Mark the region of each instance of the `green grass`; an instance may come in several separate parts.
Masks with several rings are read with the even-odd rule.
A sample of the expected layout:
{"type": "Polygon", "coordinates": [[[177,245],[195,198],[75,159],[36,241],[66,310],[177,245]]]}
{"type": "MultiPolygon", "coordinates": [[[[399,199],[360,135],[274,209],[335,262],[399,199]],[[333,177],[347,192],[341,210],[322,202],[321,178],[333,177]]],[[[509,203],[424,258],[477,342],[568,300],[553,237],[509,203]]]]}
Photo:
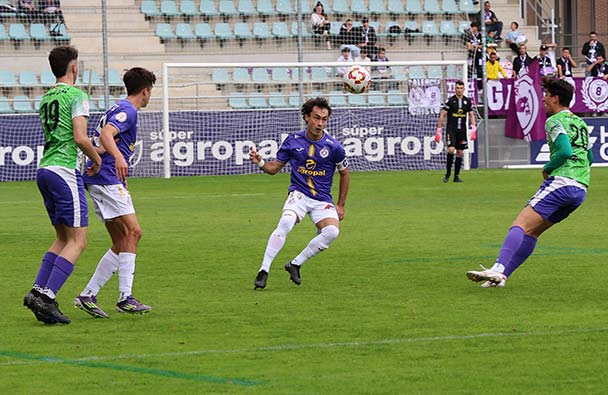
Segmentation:
{"type": "Polygon", "coordinates": [[[57,299],[73,323],[67,326],[44,327],[20,304],[37,272],[39,261],[54,236],[34,183],[3,183],[0,187],[0,252],[2,259],[0,298],[0,393],[123,394],[372,394],[484,393],[584,394],[606,392],[605,366],[608,359],[608,294],[604,280],[608,275],[605,227],[607,221],[608,169],[594,169],[587,201],[572,216],[543,235],[534,254],[509,280],[505,289],[483,289],[467,280],[464,271],[493,263],[510,223],[541,182],[540,171],[478,170],[464,173],[465,184],[442,184],[440,172],[353,173],[345,220],[341,224],[341,234],[329,249],[305,264],[300,288],[291,283],[281,266],[304,247],[315,231],[308,218],[294,229],[274,264],[265,291],[251,290],[269,234],[278,220],[288,184],[288,175],[133,179],[130,186],[144,234],[139,250],[134,294],[155,309],[147,316],[122,316],[113,311],[118,288],[115,277],[99,294],[99,303],[112,317],[108,320],[94,319],[71,307],[73,297],[83,288],[110,242],[101,223],[91,216],[89,246],[57,299]]]}

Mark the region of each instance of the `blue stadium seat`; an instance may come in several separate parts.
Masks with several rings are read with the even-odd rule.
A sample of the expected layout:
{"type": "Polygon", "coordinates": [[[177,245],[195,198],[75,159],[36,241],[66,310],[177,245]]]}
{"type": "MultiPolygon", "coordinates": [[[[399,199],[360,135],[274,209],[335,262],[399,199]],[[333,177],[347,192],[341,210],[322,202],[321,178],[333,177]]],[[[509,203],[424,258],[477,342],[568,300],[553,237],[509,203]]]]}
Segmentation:
{"type": "Polygon", "coordinates": [[[196,37],[200,40],[204,41],[207,40],[214,38],[215,36],[210,27],[209,23],[202,22],[197,24],[196,23],[194,32],[196,37]]]}
{"type": "Polygon", "coordinates": [[[0,96],[0,113],[12,113],[13,111],[11,107],[7,97],[4,96],[0,96]]]}
{"type": "Polygon", "coordinates": [[[445,14],[455,15],[460,13],[460,11],[456,2],[456,0],[442,0],[442,6],[443,12],[447,13],[445,14]]]}
{"type": "Polygon", "coordinates": [[[442,20],[440,23],[440,31],[444,36],[449,37],[457,36],[460,34],[459,33],[456,29],[453,22],[450,20],[442,20]]]}
{"type": "Polygon", "coordinates": [[[237,10],[241,17],[243,17],[243,21],[247,17],[251,16],[256,15],[256,10],[253,4],[252,0],[238,0],[237,10]]]}
{"type": "Polygon", "coordinates": [[[236,109],[246,109],[250,108],[242,92],[234,92],[229,95],[228,103],[231,108],[236,109]]]}
{"type": "Polygon", "coordinates": [[[0,41],[8,40],[9,38],[9,37],[3,24],[0,23],[0,41]]]}
{"type": "Polygon", "coordinates": [[[425,12],[431,14],[441,14],[443,13],[441,9],[437,0],[424,0],[424,7],[423,7],[425,12]]]}
{"type": "Polygon", "coordinates": [[[247,83],[251,82],[251,80],[249,72],[247,68],[237,68],[233,70],[232,80],[236,83],[247,83]]]}
{"type": "Polygon", "coordinates": [[[469,14],[475,14],[480,12],[481,11],[480,7],[473,4],[473,0],[460,0],[460,8],[461,12],[469,14]]]}
{"type": "Polygon", "coordinates": [[[111,86],[117,86],[122,87],[123,83],[121,75],[119,71],[115,69],[109,69],[108,72],[108,84],[111,86]]]}
{"type": "MultiPolygon", "coordinates": [[[[303,22],[299,23],[301,29],[301,33],[303,38],[307,38],[312,36],[312,34],[308,31],[307,26],[307,24],[303,22]]],[[[298,24],[297,20],[292,22],[291,31],[292,35],[296,37],[298,36],[298,24]]]]}
{"type": "Polygon", "coordinates": [[[470,28],[471,22],[469,21],[459,21],[458,28],[458,32],[462,34],[467,30],[470,28]]]}
{"type": "Polygon", "coordinates": [[[416,21],[414,20],[409,20],[405,22],[404,29],[407,32],[405,33],[411,35],[415,36],[418,35],[422,35],[422,33],[420,27],[416,21]]]}
{"type": "Polygon", "coordinates": [[[101,79],[99,74],[96,70],[86,69],[82,71],[82,73],[81,84],[87,86],[89,85],[93,86],[97,86],[102,85],[101,79]]]}
{"type": "Polygon", "coordinates": [[[244,22],[237,22],[234,26],[234,35],[239,41],[239,45],[243,47],[245,40],[249,40],[254,38],[248,23],[244,22]]]}
{"type": "Polygon", "coordinates": [[[329,34],[333,36],[338,36],[343,23],[338,21],[331,21],[330,24],[330,29],[329,34]]]}
{"type": "Polygon", "coordinates": [[[217,69],[213,69],[212,74],[212,81],[217,84],[220,85],[226,84],[230,82],[230,78],[228,72],[228,70],[224,68],[219,68],[217,69]]]}
{"type": "Polygon", "coordinates": [[[300,2],[300,6],[302,15],[310,16],[309,15],[313,13],[311,12],[313,11],[311,6],[310,1],[306,0],[301,0],[300,2]]]}
{"type": "Polygon", "coordinates": [[[145,18],[149,20],[150,19],[154,17],[160,16],[161,14],[159,11],[155,0],[143,0],[140,7],[140,11],[144,14],[145,18]]]}
{"type": "Polygon", "coordinates": [[[276,5],[276,10],[279,15],[286,16],[290,16],[295,14],[294,8],[292,7],[291,0],[277,0],[276,5]]]}
{"type": "Polygon", "coordinates": [[[268,105],[273,108],[284,108],[288,107],[288,104],[284,95],[280,92],[276,91],[273,91],[269,93],[268,101],[268,105]]]}
{"type": "Polygon", "coordinates": [[[249,94],[248,102],[250,107],[253,108],[259,109],[260,108],[269,108],[268,103],[263,93],[259,92],[254,92],[249,94]]]}
{"type": "Polygon", "coordinates": [[[420,0],[406,0],[406,8],[405,6],[406,11],[410,14],[422,14],[425,12],[424,11],[421,5],[420,0]]]}
{"type": "Polygon", "coordinates": [[[391,68],[391,74],[393,79],[399,81],[403,81],[407,80],[407,74],[405,69],[404,66],[395,66],[391,68]]]}
{"type": "Polygon", "coordinates": [[[178,23],[177,25],[176,23],[176,28],[175,33],[177,38],[180,42],[183,47],[187,41],[196,39],[196,37],[193,32],[190,23],[178,23]]]}
{"type": "Polygon", "coordinates": [[[346,96],[343,91],[338,91],[332,90],[329,94],[328,101],[329,99],[330,106],[335,107],[344,107],[347,105],[347,101],[346,96]]]}
{"type": "Polygon", "coordinates": [[[409,68],[409,72],[408,74],[410,79],[422,79],[426,78],[426,73],[423,67],[421,66],[410,66],[409,68]]]}
{"type": "Polygon", "coordinates": [[[37,86],[39,85],[36,74],[32,71],[21,71],[19,74],[19,85],[22,87],[32,87],[37,86]]]}
{"type": "Polygon", "coordinates": [[[14,41],[23,41],[29,39],[29,35],[26,30],[25,25],[21,23],[15,23],[9,25],[9,37],[14,41]]]}
{"type": "Polygon", "coordinates": [[[390,31],[391,27],[396,26],[400,28],[398,29],[402,29],[399,22],[395,21],[387,21],[386,24],[382,33],[378,33],[377,35],[383,37],[388,36],[392,36],[396,37],[401,35],[401,33],[391,33],[390,31]]]}
{"type": "Polygon", "coordinates": [[[380,22],[378,21],[370,21],[369,24],[369,26],[373,27],[376,33],[378,34],[380,31],[380,22]]]}
{"type": "Polygon", "coordinates": [[[284,67],[273,67],[271,75],[272,81],[277,82],[290,82],[292,79],[288,68],[284,67]]]}
{"type": "Polygon", "coordinates": [[[333,14],[339,15],[343,15],[350,14],[350,9],[348,5],[347,4],[346,0],[333,0],[332,6],[332,10],[333,14]]]}
{"type": "Polygon", "coordinates": [[[286,22],[274,22],[272,26],[272,34],[275,38],[282,39],[290,38],[293,36],[290,32],[286,22]]]}
{"type": "MultiPolygon", "coordinates": [[[[351,0],[351,10],[354,15],[358,17],[358,16],[369,15],[370,12],[365,0],[351,0]]],[[[375,2],[378,3],[382,3],[382,0],[376,0],[375,2]]],[[[371,3],[374,3],[374,1],[371,1],[371,3]]]]}
{"type": "Polygon", "coordinates": [[[387,7],[387,12],[393,16],[397,16],[405,14],[407,14],[407,12],[404,8],[402,0],[388,0],[387,7]]]}
{"type": "Polygon", "coordinates": [[[373,0],[369,2],[369,12],[371,13],[372,17],[374,17],[378,15],[383,15],[388,14],[388,13],[385,2],[381,0],[375,1],[374,2],[373,0]]]}
{"type": "Polygon", "coordinates": [[[442,79],[443,77],[443,71],[441,66],[429,66],[427,70],[427,77],[433,79],[442,79]]]}
{"type": "Polygon", "coordinates": [[[390,90],[388,91],[387,100],[387,104],[397,106],[403,106],[405,103],[404,93],[402,91],[398,90],[390,90]]]}
{"type": "Polygon", "coordinates": [[[13,97],[13,108],[15,112],[20,113],[33,113],[34,109],[31,101],[28,96],[24,95],[18,95],[13,97]]]}
{"type": "Polygon", "coordinates": [[[34,99],[34,110],[35,112],[39,112],[40,108],[40,104],[42,99],[42,96],[40,95],[36,95],[34,99]]]}
{"type": "Polygon", "coordinates": [[[366,106],[367,104],[367,98],[365,94],[348,94],[347,96],[349,105],[354,106],[366,106]]]}
{"type": "Polygon", "coordinates": [[[368,97],[368,104],[374,106],[382,106],[386,105],[385,98],[385,94],[381,91],[370,91],[368,97]]]}
{"type": "Polygon", "coordinates": [[[44,70],[40,75],[40,81],[42,86],[47,87],[53,86],[56,82],[56,78],[53,73],[49,70],[44,70]]]}
{"type": "Polygon", "coordinates": [[[17,86],[17,84],[15,75],[12,71],[2,70],[0,72],[0,86],[3,87],[13,87],[17,86]]]}
{"type": "Polygon", "coordinates": [[[160,13],[165,17],[167,21],[170,21],[170,19],[176,17],[180,15],[180,13],[176,4],[175,1],[171,0],[162,0],[160,6],[160,13]]]}
{"type": "Polygon", "coordinates": [[[70,41],[71,40],[71,36],[67,31],[66,25],[63,23],[54,23],[56,24],[51,24],[49,28],[49,34],[53,33],[52,37],[54,41],[65,43],[70,41]]]}
{"type": "Polygon", "coordinates": [[[279,13],[275,10],[271,0],[258,0],[257,3],[257,11],[260,15],[265,16],[275,16],[279,13]]]}
{"type": "Polygon", "coordinates": [[[256,39],[261,43],[261,41],[267,39],[272,38],[272,35],[269,27],[267,23],[263,22],[255,22],[253,28],[253,34],[256,39]]]}
{"type": "Polygon", "coordinates": [[[224,21],[227,22],[227,20],[231,17],[239,15],[234,4],[233,0],[220,0],[219,5],[219,12],[222,17],[224,17],[224,21]]]}
{"type": "Polygon", "coordinates": [[[186,18],[201,15],[200,11],[198,11],[196,6],[194,0],[181,0],[179,10],[182,15],[186,18]]]}
{"type": "Polygon", "coordinates": [[[260,83],[266,83],[270,81],[270,77],[268,72],[266,68],[254,68],[251,75],[252,79],[253,82],[260,83]]]}
{"type": "Polygon", "coordinates": [[[219,16],[220,14],[216,7],[215,2],[214,0],[201,0],[200,4],[199,9],[201,15],[207,18],[212,17],[219,16]]]}
{"type": "Polygon", "coordinates": [[[300,98],[300,92],[298,91],[293,91],[288,94],[288,103],[289,107],[299,107],[303,104],[300,98]]]}
{"type": "Polygon", "coordinates": [[[426,20],[422,22],[422,28],[421,26],[422,33],[428,36],[437,36],[441,35],[440,31],[438,29],[436,24],[434,20],[426,20]]]}
{"type": "Polygon", "coordinates": [[[38,41],[40,42],[45,41],[49,41],[51,38],[48,33],[45,24],[39,23],[32,23],[30,26],[30,36],[32,40],[38,41]]]}
{"type": "Polygon", "coordinates": [[[220,40],[220,46],[224,40],[232,39],[235,37],[231,29],[230,23],[220,22],[216,23],[214,29],[215,33],[215,37],[219,40],[220,40]]]}
{"type": "Polygon", "coordinates": [[[173,32],[171,25],[168,23],[158,23],[156,27],[155,35],[156,34],[160,39],[162,44],[166,41],[171,40],[176,38],[175,34],[173,32]]]}
{"type": "Polygon", "coordinates": [[[314,82],[323,82],[329,80],[326,70],[324,67],[313,67],[311,70],[311,80],[314,82]]]}

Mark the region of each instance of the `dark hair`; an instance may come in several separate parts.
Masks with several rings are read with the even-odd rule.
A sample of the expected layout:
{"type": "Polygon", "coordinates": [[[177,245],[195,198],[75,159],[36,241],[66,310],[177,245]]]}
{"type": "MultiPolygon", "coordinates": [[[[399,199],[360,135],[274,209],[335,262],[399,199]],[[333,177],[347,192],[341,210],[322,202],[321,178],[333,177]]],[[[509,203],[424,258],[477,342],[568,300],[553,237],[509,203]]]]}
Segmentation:
{"type": "Polygon", "coordinates": [[[591,35],[596,35],[598,34],[594,31],[592,31],[588,34],[591,35]]]}
{"type": "Polygon", "coordinates": [[[471,28],[475,27],[479,28],[480,24],[477,22],[475,21],[471,23],[470,26],[471,28]]]}
{"type": "Polygon", "coordinates": [[[511,23],[516,25],[516,28],[520,27],[519,26],[518,22],[514,21],[511,23]]]}
{"type": "Polygon", "coordinates": [[[318,107],[319,108],[328,110],[328,116],[331,116],[332,110],[326,98],[318,97],[316,98],[307,100],[302,106],[301,110],[302,116],[310,116],[311,113],[314,107],[318,107]]]}
{"type": "Polygon", "coordinates": [[[51,69],[55,77],[58,78],[64,77],[67,74],[68,66],[72,61],[77,60],[78,56],[78,51],[75,47],[71,46],[60,46],[54,48],[50,53],[48,58],[51,69]]]}
{"type": "Polygon", "coordinates": [[[572,99],[573,95],[574,88],[570,83],[565,80],[561,79],[544,79],[543,82],[544,89],[552,96],[558,96],[560,105],[568,107],[572,99]]]}
{"type": "Polygon", "coordinates": [[[562,51],[566,50],[571,51],[570,47],[564,47],[563,46],[562,51]]]}
{"type": "Polygon", "coordinates": [[[127,90],[127,95],[134,95],[140,93],[143,89],[152,87],[156,81],[155,75],[150,71],[146,69],[139,67],[135,67],[130,69],[124,74],[123,79],[124,84],[127,90]]]}
{"type": "Polygon", "coordinates": [[[455,83],[455,85],[459,86],[463,86],[465,85],[463,81],[461,80],[457,80],[455,83]]]}

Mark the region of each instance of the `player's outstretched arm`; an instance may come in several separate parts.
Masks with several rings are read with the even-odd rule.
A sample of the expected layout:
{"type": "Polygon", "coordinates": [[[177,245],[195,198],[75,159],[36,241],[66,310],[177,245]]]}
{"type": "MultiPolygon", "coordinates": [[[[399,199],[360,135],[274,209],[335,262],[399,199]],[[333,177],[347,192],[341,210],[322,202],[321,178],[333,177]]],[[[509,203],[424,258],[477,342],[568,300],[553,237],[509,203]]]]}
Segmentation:
{"type": "Polygon", "coordinates": [[[285,163],[277,160],[273,161],[265,161],[257,151],[254,147],[251,147],[249,153],[249,158],[251,162],[255,164],[264,172],[268,174],[273,175],[277,173],[284,167],[285,163]]]}
{"type": "Polygon", "coordinates": [[[80,116],[73,118],[72,122],[74,141],[83,152],[88,157],[93,161],[93,166],[86,170],[88,175],[93,175],[99,172],[102,161],[100,156],[95,149],[87,134],[87,117],[83,116],[80,116]]]}

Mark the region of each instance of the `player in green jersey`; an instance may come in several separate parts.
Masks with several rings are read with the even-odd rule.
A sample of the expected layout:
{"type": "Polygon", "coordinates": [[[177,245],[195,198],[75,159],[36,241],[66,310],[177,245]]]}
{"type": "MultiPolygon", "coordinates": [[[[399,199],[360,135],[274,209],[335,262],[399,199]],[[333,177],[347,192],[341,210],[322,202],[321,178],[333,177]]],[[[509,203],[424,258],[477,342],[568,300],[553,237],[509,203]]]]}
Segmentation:
{"type": "Polygon", "coordinates": [[[82,91],[74,87],[78,72],[77,62],[78,52],[76,48],[69,46],[61,46],[53,49],[49,55],[49,63],[57,81],[55,86],[47,91],[40,103],[40,120],[45,139],[44,153],[37,171],[36,180],[49,216],[56,233],[56,238],[44,256],[32,289],[24,298],[24,305],[34,312],[37,319],[47,324],[70,323],[69,318],[62,314],[55,299],[58,292],[72,272],[77,261],[87,245],[88,207],[82,179],[78,166],[79,148],[94,162],[87,170],[87,174],[96,174],[99,170],[102,160],[87,136],[87,124],[89,113],[88,96],[82,91]]]}
{"type": "Polygon", "coordinates": [[[564,80],[547,80],[544,84],[545,89],[544,104],[547,112],[550,116],[547,120],[545,126],[550,152],[550,161],[543,167],[542,174],[545,181],[516,218],[505,239],[496,262],[491,268],[480,271],[470,271],[466,273],[470,280],[478,282],[483,281],[482,287],[504,287],[506,280],[533,252],[538,238],[541,234],[555,224],[563,220],[585,201],[590,179],[590,168],[593,158],[589,140],[588,128],[584,121],[569,110],[569,106],[573,93],[573,86],[564,80]]]}

